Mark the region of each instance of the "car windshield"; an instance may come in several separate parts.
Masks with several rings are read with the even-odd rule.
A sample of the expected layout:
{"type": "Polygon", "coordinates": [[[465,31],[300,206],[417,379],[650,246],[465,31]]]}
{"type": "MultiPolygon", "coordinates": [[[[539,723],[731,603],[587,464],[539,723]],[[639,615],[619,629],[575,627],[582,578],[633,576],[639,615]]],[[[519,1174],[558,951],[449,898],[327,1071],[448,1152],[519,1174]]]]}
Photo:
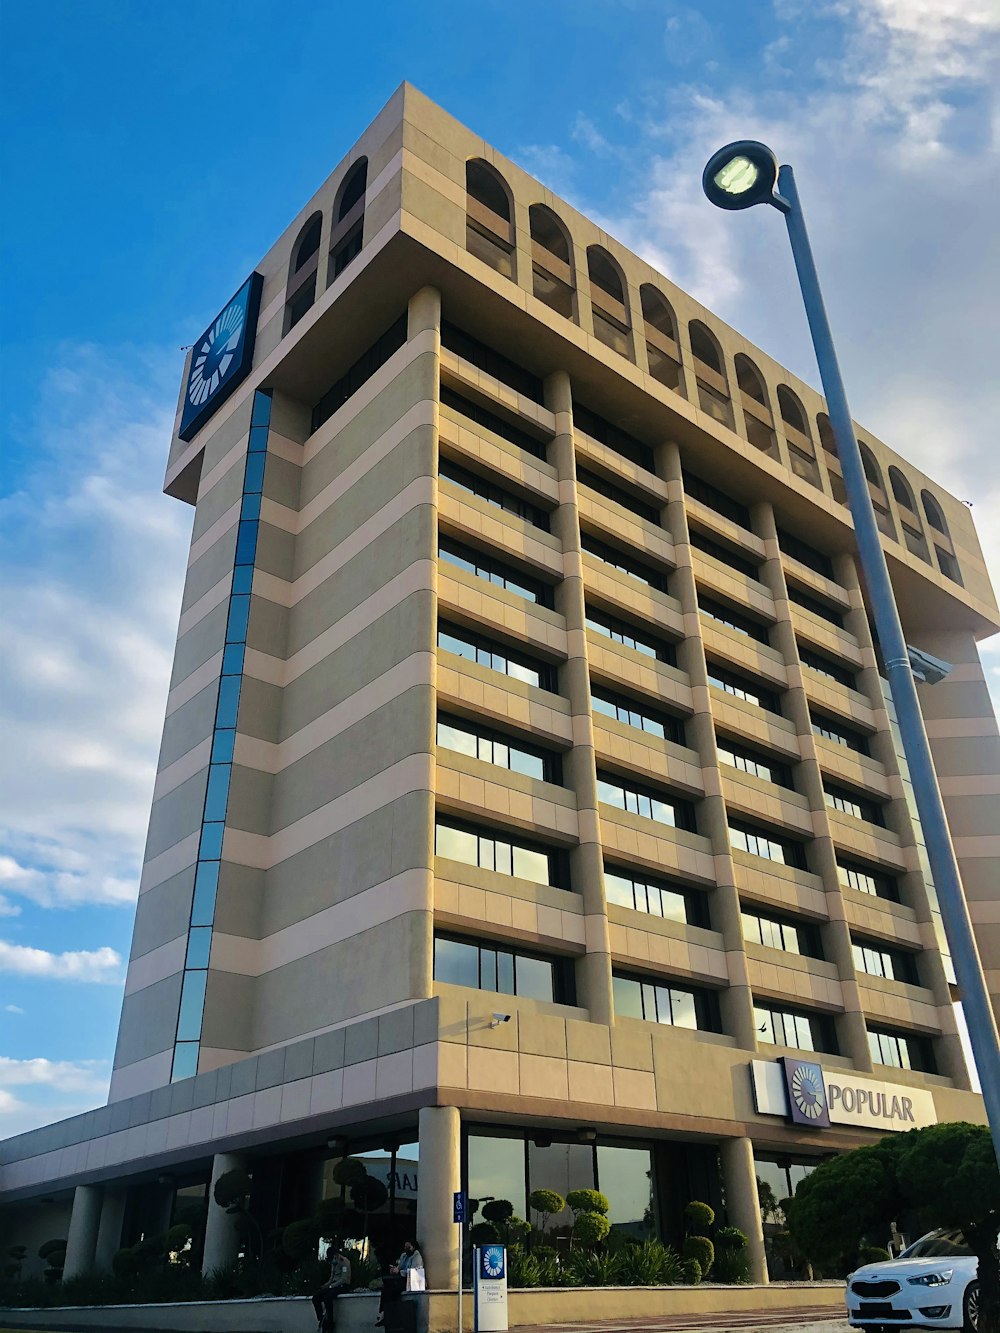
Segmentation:
{"type": "Polygon", "coordinates": [[[900,1254],[900,1259],[908,1259],[944,1257],[970,1257],[972,1252],[966,1243],[962,1231],[936,1231],[922,1237],[900,1254]]]}

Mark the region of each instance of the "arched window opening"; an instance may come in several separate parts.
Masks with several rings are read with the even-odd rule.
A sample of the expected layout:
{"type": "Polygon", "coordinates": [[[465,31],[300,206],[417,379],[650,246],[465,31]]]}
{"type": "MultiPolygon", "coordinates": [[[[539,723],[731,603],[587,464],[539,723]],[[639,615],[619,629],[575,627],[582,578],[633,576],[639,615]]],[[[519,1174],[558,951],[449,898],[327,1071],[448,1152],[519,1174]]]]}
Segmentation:
{"type": "Polygon", "coordinates": [[[631,358],[632,354],[629,319],[624,286],[618,267],[605,250],[598,246],[589,246],[587,252],[588,270],[590,281],[594,335],[606,345],[622,355],[631,358]]]}
{"type": "Polygon", "coordinates": [[[341,185],[335,202],[328,272],[328,284],[333,282],[359,254],[363,246],[363,236],[365,201],[367,185],[367,158],[361,158],[350,168],[341,185]]]}
{"type": "Polygon", "coordinates": [[[949,530],[942,511],[937,501],[927,490],[922,490],[921,497],[925,516],[929,525],[937,532],[946,537],[950,537],[949,530]]]}
{"type": "Polygon", "coordinates": [[[316,212],[307,221],[301,230],[291,252],[286,297],[284,332],[288,332],[308,312],[315,300],[319,250],[322,227],[322,213],[316,212]]]}
{"type": "Polygon", "coordinates": [[[681,357],[673,314],[667,302],[657,289],[649,284],[644,284],[639,288],[649,370],[652,377],[670,389],[681,391],[681,357]]]}
{"type": "Polygon", "coordinates": [[[898,506],[905,545],[910,552],[926,562],[931,563],[930,553],[921,526],[914,495],[903,473],[896,466],[889,466],[888,473],[891,489],[898,506]]]}
{"type": "Polygon", "coordinates": [[[842,505],[847,506],[846,488],[844,484],[841,465],[830,420],[825,413],[819,413],[816,419],[817,431],[824,454],[833,497],[836,502],[842,505]]]}
{"type": "Polygon", "coordinates": [[[572,269],[571,246],[567,230],[551,209],[542,204],[534,204],[529,210],[534,296],[561,315],[568,318],[573,318],[575,283],[572,269]]]}
{"type": "Polygon", "coordinates": [[[466,249],[503,276],[514,278],[515,239],[510,196],[506,184],[496,170],[482,159],[470,159],[466,164],[466,249]]]}
{"type": "Polygon", "coordinates": [[[778,403],[789,453],[789,463],[794,474],[818,487],[822,485],[813,442],[809,433],[805,412],[797,396],[786,385],[779,385],[777,391],[778,403]]]}
{"type": "Polygon", "coordinates": [[[749,442],[762,451],[775,458],[779,457],[777,439],[773,426],[773,419],[762,378],[757,368],[750,358],[743,354],[737,354],[735,358],[735,369],[749,442]]]}
{"type": "Polygon", "coordinates": [[[699,321],[691,321],[688,326],[691,349],[694,357],[699,403],[702,410],[731,429],[734,425],[728,385],[725,377],[723,360],[717,342],[704,324],[699,321]]]}
{"type": "Polygon", "coordinates": [[[927,523],[935,531],[934,545],[938,566],[943,574],[959,585],[963,582],[947,523],[940,505],[930,492],[925,489],[921,491],[921,500],[927,523]]]}
{"type": "Polygon", "coordinates": [[[880,468],[872,452],[868,446],[859,441],[859,448],[879,529],[886,535],[893,538],[897,537],[890,510],[880,468]]]}

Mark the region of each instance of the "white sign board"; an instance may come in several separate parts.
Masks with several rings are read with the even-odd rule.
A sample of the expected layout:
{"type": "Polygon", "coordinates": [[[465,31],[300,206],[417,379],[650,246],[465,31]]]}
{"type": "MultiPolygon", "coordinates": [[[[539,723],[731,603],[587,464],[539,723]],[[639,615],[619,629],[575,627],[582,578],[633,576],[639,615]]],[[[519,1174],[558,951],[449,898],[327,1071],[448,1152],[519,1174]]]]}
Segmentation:
{"type": "Polygon", "coordinates": [[[474,1249],[474,1305],[475,1327],[477,1333],[506,1333],[508,1326],[506,1252],[503,1244],[492,1244],[474,1249]]]}
{"type": "Polygon", "coordinates": [[[834,1124],[896,1132],[937,1124],[938,1118],[932,1093],[926,1090],[861,1076],[849,1071],[829,1070],[809,1061],[788,1058],[776,1061],[754,1060],[751,1064],[751,1078],[756,1108],[759,1114],[781,1116],[803,1125],[821,1128],[834,1124]]]}

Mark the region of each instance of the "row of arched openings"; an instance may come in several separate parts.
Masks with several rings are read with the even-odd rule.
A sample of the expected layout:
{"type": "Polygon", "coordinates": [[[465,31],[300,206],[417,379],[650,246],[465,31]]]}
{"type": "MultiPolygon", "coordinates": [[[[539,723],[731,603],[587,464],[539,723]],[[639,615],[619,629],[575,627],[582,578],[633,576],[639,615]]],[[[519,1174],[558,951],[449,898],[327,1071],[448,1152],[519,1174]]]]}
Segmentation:
{"type": "MultiPolygon", "coordinates": [[[[326,286],[330,285],[360,252],[363,245],[365,198],[367,186],[367,158],[362,157],[349,168],[337,191],[332,212],[330,237],[327,247],[326,286]]],[[[318,288],[320,253],[323,235],[323,214],[317,211],[308,218],[299,233],[291,252],[286,290],[284,331],[288,332],[307,312],[315,302],[318,288]]]]}

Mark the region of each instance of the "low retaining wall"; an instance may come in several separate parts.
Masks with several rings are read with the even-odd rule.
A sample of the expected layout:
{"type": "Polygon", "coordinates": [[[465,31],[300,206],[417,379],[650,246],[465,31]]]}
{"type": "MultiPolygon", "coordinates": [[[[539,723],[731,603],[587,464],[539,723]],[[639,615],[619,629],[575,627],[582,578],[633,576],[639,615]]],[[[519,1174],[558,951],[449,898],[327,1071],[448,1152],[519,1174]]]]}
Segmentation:
{"type": "MultiPolygon", "coordinates": [[[[509,1325],[562,1324],[607,1320],[716,1315],[722,1325],[726,1314],[823,1309],[844,1311],[844,1285],[841,1281],[740,1286],[702,1284],[697,1286],[518,1289],[509,1292],[509,1325]]],[[[3,1328],[45,1330],[49,1333],[79,1333],[83,1330],[155,1333],[314,1333],[315,1317],[308,1297],[267,1298],[244,1300],[148,1305],[54,1308],[43,1310],[0,1309],[0,1324],[3,1328]]],[[[420,1305],[420,1333],[454,1333],[457,1314],[457,1293],[436,1291],[416,1298],[420,1305]]],[[[340,1297],[337,1306],[338,1333],[371,1333],[374,1323],[378,1298],[364,1293],[340,1297]]],[[[470,1291],[463,1302],[463,1328],[472,1330],[473,1305],[470,1291]]]]}

